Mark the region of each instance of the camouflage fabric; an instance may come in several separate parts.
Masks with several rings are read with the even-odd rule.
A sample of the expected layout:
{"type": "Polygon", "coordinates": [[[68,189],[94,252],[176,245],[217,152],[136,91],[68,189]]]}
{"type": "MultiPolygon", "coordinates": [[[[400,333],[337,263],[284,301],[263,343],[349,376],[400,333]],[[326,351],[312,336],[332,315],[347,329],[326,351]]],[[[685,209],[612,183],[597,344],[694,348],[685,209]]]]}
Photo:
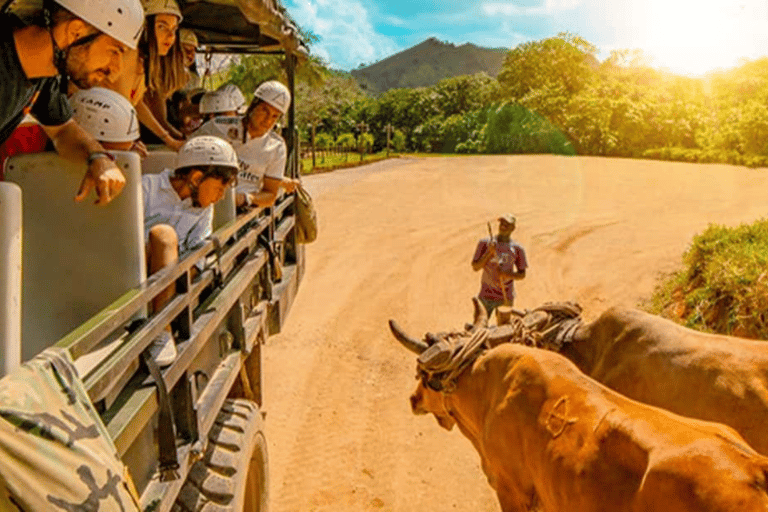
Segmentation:
{"type": "Polygon", "coordinates": [[[67,352],[51,347],[0,381],[0,510],[94,512],[132,512],[140,510],[137,494],[129,475],[91,402],[67,352]],[[10,502],[15,508],[7,508],[10,502]]]}

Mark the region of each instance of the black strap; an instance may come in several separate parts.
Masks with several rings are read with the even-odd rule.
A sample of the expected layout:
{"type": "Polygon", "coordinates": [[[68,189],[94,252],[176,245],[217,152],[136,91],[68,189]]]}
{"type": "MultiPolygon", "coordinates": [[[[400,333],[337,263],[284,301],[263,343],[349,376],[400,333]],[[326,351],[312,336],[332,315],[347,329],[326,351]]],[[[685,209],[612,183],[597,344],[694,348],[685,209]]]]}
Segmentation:
{"type": "Polygon", "coordinates": [[[175,426],[168,392],[161,371],[147,349],[142,354],[143,360],[157,387],[159,407],[158,422],[159,468],[161,482],[165,482],[178,479],[179,464],[177,455],[175,437],[175,426]]]}

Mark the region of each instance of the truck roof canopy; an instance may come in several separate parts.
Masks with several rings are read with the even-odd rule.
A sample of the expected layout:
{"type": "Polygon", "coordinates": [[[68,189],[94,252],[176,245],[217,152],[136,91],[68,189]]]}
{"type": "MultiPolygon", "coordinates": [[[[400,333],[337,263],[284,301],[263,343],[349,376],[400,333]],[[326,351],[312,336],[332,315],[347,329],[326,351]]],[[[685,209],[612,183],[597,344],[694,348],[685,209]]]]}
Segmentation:
{"type": "Polygon", "coordinates": [[[276,0],[187,0],[182,2],[182,10],[184,17],[182,25],[195,31],[201,45],[212,51],[226,53],[242,53],[284,51],[295,55],[300,58],[307,55],[307,49],[297,29],[283,13],[282,8],[276,0]]]}
{"type": "MultiPolygon", "coordinates": [[[[308,51],[297,29],[288,18],[278,0],[177,0],[181,7],[184,18],[181,26],[194,30],[202,47],[209,51],[219,53],[246,53],[283,52],[294,55],[302,60],[307,56],[308,51]]],[[[16,14],[23,20],[27,20],[42,10],[42,0],[4,0],[2,11],[16,14]]]]}

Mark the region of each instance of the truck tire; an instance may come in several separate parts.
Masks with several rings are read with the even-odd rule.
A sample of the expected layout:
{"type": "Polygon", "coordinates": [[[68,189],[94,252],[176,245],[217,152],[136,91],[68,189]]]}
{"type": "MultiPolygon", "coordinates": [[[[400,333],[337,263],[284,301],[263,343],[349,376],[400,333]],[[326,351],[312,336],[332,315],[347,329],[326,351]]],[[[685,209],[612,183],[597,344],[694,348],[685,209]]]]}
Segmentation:
{"type": "Polygon", "coordinates": [[[209,441],[204,456],[193,465],[172,510],[179,512],[266,512],[268,508],[268,467],[267,452],[262,419],[258,405],[251,401],[243,399],[228,399],[223,406],[208,437],[209,441]]]}

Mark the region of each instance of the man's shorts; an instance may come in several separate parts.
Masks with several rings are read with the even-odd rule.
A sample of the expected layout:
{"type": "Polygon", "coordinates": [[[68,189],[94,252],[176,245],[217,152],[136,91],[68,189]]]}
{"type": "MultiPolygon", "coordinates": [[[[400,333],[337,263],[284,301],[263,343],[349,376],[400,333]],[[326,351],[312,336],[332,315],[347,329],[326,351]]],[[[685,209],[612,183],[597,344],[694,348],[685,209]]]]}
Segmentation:
{"type": "MultiPolygon", "coordinates": [[[[480,297],[478,298],[485,308],[489,317],[495,309],[500,306],[505,304],[503,300],[492,300],[480,297]]],[[[512,301],[509,301],[508,305],[513,306],[512,301]]]]}

